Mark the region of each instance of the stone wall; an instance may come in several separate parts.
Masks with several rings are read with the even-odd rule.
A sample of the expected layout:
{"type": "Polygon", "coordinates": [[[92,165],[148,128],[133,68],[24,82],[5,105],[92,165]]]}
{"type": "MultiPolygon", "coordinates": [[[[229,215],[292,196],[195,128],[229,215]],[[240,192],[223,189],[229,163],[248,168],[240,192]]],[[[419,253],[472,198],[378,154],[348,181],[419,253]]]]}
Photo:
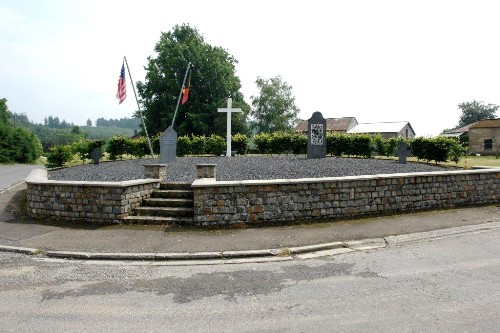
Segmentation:
{"type": "Polygon", "coordinates": [[[194,192],[194,222],[203,225],[242,223],[258,223],[319,219],[332,219],[409,211],[496,203],[500,202],[500,169],[491,169],[383,175],[309,179],[254,181],[217,181],[213,178],[197,179],[192,185],[194,192]]]}
{"type": "Polygon", "coordinates": [[[123,218],[129,215],[134,208],[141,204],[143,198],[148,198],[153,190],[159,187],[159,179],[144,179],[119,182],[93,182],[71,181],[61,181],[47,180],[47,170],[38,169],[33,171],[26,180],[27,186],[28,215],[37,218],[51,218],[69,221],[74,221],[98,223],[120,223],[123,218]]]}
{"type": "Polygon", "coordinates": [[[469,131],[469,149],[472,154],[477,154],[477,153],[485,155],[498,155],[500,152],[500,128],[471,128],[469,131]],[[485,149],[484,144],[484,140],[492,139],[492,149],[485,149]]]}

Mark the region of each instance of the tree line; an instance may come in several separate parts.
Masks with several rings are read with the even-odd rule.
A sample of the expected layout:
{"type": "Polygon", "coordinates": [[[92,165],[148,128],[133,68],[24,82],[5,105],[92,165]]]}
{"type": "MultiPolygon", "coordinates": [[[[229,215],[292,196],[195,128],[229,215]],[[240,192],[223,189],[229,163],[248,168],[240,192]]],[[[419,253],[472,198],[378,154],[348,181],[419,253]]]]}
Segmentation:
{"type": "Polygon", "coordinates": [[[42,152],[42,146],[37,136],[32,132],[20,127],[14,125],[14,118],[12,114],[8,109],[6,98],[2,98],[0,101],[0,163],[32,163],[39,157],[42,152]]]}

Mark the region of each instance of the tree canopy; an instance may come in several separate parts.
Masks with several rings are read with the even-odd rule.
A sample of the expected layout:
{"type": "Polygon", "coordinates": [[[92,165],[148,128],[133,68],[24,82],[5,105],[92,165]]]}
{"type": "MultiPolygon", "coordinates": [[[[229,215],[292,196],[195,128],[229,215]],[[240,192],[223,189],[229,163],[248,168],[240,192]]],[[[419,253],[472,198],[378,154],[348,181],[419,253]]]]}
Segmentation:
{"type": "Polygon", "coordinates": [[[483,101],[478,101],[474,100],[471,102],[465,102],[458,105],[458,108],[461,109],[462,113],[459,120],[459,127],[465,126],[476,122],[481,120],[495,118],[496,113],[500,106],[493,104],[489,104],[485,105],[483,101]]]}
{"type": "Polygon", "coordinates": [[[12,115],[7,106],[7,100],[3,97],[0,101],[0,163],[10,163],[14,162],[19,163],[32,163],[40,156],[42,149],[40,142],[36,135],[32,132],[19,127],[14,127],[11,120],[12,115]]]}
{"type": "Polygon", "coordinates": [[[270,79],[257,78],[256,83],[260,91],[260,96],[251,96],[252,102],[252,108],[250,115],[254,118],[253,127],[259,132],[265,132],[288,131],[294,128],[298,121],[297,115],[300,110],[295,104],[295,99],[293,95],[293,88],[289,85],[278,76],[270,79]]]}
{"type": "Polygon", "coordinates": [[[187,25],[176,25],[170,32],[162,33],[159,41],[155,47],[156,57],[149,57],[145,82],[138,82],[137,87],[144,109],[143,113],[148,131],[152,135],[162,132],[171,125],[187,66],[191,61],[189,98],[185,104],[179,106],[174,126],[179,135],[209,135],[213,134],[226,135],[226,113],[218,113],[217,109],[226,106],[227,97],[233,97],[233,106],[243,109],[243,114],[235,114],[232,119],[232,129],[233,133],[246,132],[245,120],[250,107],[246,104],[240,91],[241,83],[235,72],[236,59],[223,48],[209,45],[198,30],[187,25]]]}

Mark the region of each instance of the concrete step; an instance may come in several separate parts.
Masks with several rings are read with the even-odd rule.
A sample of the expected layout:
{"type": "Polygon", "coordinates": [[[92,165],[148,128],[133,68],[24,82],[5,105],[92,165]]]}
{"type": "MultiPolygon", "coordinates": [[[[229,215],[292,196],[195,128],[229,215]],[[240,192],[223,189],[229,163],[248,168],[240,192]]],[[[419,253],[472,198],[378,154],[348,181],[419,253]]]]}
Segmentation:
{"type": "Polygon", "coordinates": [[[154,190],[151,195],[152,198],[179,199],[193,199],[194,194],[192,190],[154,190]]]}
{"type": "Polygon", "coordinates": [[[193,206],[193,200],[191,199],[187,199],[183,198],[179,199],[163,198],[150,198],[148,199],[144,199],[141,205],[143,207],[179,207],[192,208],[193,206]]]}
{"type": "Polygon", "coordinates": [[[160,190],[188,190],[192,191],[191,185],[190,183],[170,182],[168,183],[160,183],[160,190]]]}
{"type": "Polygon", "coordinates": [[[194,214],[194,208],[174,207],[138,207],[134,209],[135,216],[150,216],[173,217],[187,217],[192,218],[194,214]]]}
{"type": "Polygon", "coordinates": [[[124,224],[155,225],[193,225],[193,219],[184,217],[172,217],[150,216],[128,216],[122,220],[124,224]]]}

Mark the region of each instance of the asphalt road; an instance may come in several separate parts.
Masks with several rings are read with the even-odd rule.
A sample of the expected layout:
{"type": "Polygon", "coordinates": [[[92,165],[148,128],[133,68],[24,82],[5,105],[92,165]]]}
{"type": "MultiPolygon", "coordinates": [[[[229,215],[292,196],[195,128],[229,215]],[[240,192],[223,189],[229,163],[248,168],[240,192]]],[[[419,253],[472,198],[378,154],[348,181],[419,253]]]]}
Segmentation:
{"type": "Polygon", "coordinates": [[[500,325],[500,228],[483,232],[469,233],[450,238],[406,243],[369,251],[358,251],[336,256],[268,263],[248,263],[233,265],[164,266],[150,263],[125,263],[113,262],[89,263],[39,258],[10,253],[0,253],[0,327],[2,332],[206,332],[411,332],[415,331],[436,332],[474,331],[481,332],[497,332],[500,325]]]}
{"type": "Polygon", "coordinates": [[[44,168],[44,166],[40,165],[15,164],[14,164],[12,165],[0,165],[0,190],[7,188],[20,182],[24,180],[29,174],[33,169],[44,168]]]}

